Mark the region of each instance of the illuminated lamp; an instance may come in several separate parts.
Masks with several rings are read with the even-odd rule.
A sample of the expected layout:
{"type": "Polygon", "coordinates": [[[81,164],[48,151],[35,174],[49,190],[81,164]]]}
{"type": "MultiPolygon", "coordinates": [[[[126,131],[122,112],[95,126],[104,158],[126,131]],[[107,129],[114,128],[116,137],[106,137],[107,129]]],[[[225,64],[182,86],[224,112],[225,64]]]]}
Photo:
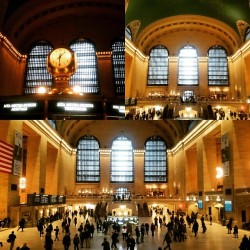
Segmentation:
{"type": "Polygon", "coordinates": [[[38,94],[43,94],[47,93],[47,89],[43,86],[42,86],[38,88],[38,94]]]}
{"type": "Polygon", "coordinates": [[[21,177],[19,180],[19,186],[21,189],[25,189],[26,187],[26,178],[25,177],[21,177]]]}
{"type": "Polygon", "coordinates": [[[81,89],[80,86],[74,86],[73,88],[73,92],[76,93],[80,93],[81,89]]]}
{"type": "Polygon", "coordinates": [[[220,167],[216,167],[216,178],[218,179],[223,177],[223,169],[220,167]]]}

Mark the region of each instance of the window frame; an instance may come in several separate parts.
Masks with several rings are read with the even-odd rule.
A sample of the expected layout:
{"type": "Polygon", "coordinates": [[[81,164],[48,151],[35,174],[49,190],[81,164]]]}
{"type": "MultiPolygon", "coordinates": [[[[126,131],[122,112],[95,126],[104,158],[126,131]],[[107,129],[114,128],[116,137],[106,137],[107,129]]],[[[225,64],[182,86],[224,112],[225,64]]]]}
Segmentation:
{"type": "Polygon", "coordinates": [[[52,76],[49,72],[47,68],[47,59],[48,55],[54,48],[51,43],[44,40],[40,40],[42,41],[38,41],[31,46],[28,52],[28,56],[27,58],[25,71],[24,80],[24,86],[23,91],[25,95],[38,94],[38,91],[39,87],[44,87],[48,89],[52,88],[52,76]],[[36,54],[32,54],[35,53],[39,53],[35,51],[40,46],[41,46],[44,53],[36,54]],[[29,61],[32,60],[39,62],[41,67],[40,68],[38,64],[35,65],[31,65],[34,63],[29,61]],[[31,81],[31,87],[27,82],[31,81]],[[40,77],[36,75],[38,71],[40,77]],[[32,80],[28,80],[29,76],[32,80]]]}
{"type": "MultiPolygon", "coordinates": [[[[225,48],[221,46],[217,45],[210,47],[207,53],[208,60],[207,64],[208,84],[209,87],[218,86],[218,87],[222,86],[229,86],[229,70],[227,56],[227,52],[225,48]],[[209,58],[218,59],[220,60],[216,60],[217,64],[216,63],[213,67],[213,69],[215,68],[219,70],[213,70],[213,72],[218,72],[218,73],[222,72],[226,72],[227,74],[227,78],[226,80],[220,79],[219,78],[224,76],[222,75],[218,75],[218,78],[212,79],[210,79],[210,77],[214,77],[217,75],[210,75],[210,66],[211,60],[209,58]],[[221,57],[216,56],[218,57],[212,56],[214,57],[209,56],[210,51],[212,51],[213,49],[215,55],[217,53],[214,51],[219,50],[224,51],[226,56],[225,57],[219,56],[221,57]],[[224,59],[226,60],[226,66],[221,66],[223,58],[224,59]],[[212,84],[209,82],[213,80],[214,81],[218,81],[218,83],[218,84],[212,84]],[[219,82],[221,82],[223,81],[227,82],[223,84],[219,84],[219,82]],[[226,67],[226,71],[224,70],[222,71],[221,69],[226,67]]],[[[215,61],[213,61],[211,62],[213,63],[215,63],[215,61]]]]}
{"type": "Polygon", "coordinates": [[[134,153],[132,141],[127,137],[122,135],[117,137],[112,141],[111,150],[110,169],[110,183],[133,183],[134,181],[134,153]],[[118,177],[114,178],[113,175],[113,173],[117,174],[114,176],[118,176],[119,172],[122,172],[118,170],[115,171],[114,168],[119,168],[119,162],[123,163],[128,162],[128,159],[121,161],[120,161],[122,154],[123,156],[125,155],[126,157],[126,153],[127,151],[127,155],[131,157],[130,160],[130,170],[128,171],[123,171],[131,174],[126,175],[131,179],[129,180],[122,179],[121,181],[117,180],[114,180],[118,177]],[[121,140],[125,141],[125,140],[130,143],[131,148],[128,150],[124,150],[119,147],[119,148],[114,150],[114,143],[117,141],[121,140]]]}
{"type": "Polygon", "coordinates": [[[166,150],[167,150],[167,145],[165,141],[162,137],[158,136],[151,136],[145,141],[144,148],[145,148],[144,155],[144,183],[167,183],[168,181],[168,166],[166,150]],[[165,161],[164,160],[165,166],[158,166],[156,167],[161,169],[162,174],[165,170],[164,176],[162,177],[162,175],[157,175],[157,172],[159,172],[159,169],[156,169],[153,171],[154,166],[150,165],[160,162],[162,162],[163,157],[165,161]],[[165,148],[159,151],[159,147],[158,142],[162,142],[164,143],[163,147],[165,148]],[[154,144],[148,146],[152,148],[151,149],[147,149],[147,144],[151,142],[154,144]],[[147,163],[150,163],[148,167],[147,163]],[[153,175],[152,173],[156,172],[153,175]],[[153,153],[157,153],[156,155],[153,153]],[[147,173],[151,173],[151,174],[147,174],[147,173]],[[155,142],[156,145],[154,145],[155,142]]]}
{"type": "Polygon", "coordinates": [[[161,86],[168,86],[169,82],[169,54],[168,50],[165,46],[161,45],[156,45],[150,49],[149,56],[148,64],[147,81],[147,86],[156,86],[154,87],[161,86]],[[158,67],[162,67],[162,70],[161,68],[160,72],[164,72],[164,70],[163,68],[166,68],[166,74],[153,74],[156,72],[152,72],[150,75],[150,71],[156,71],[154,70],[160,68],[158,67]],[[157,50],[161,50],[166,52],[166,55],[162,55],[160,58],[157,54],[157,50]],[[148,83],[151,81],[166,81],[166,83],[148,83]],[[154,66],[152,66],[152,59],[156,61],[154,66]],[[166,78],[157,79],[157,77],[159,77],[161,76],[166,78]],[[151,55],[152,53],[156,53],[156,55],[151,55]],[[159,63],[164,65],[159,66],[159,63]],[[160,61],[159,58],[163,59],[160,61]],[[164,58],[166,58],[166,62],[164,59],[164,58]]]}
{"type": "Polygon", "coordinates": [[[90,135],[84,135],[79,139],[77,143],[76,162],[76,178],[75,176],[76,183],[100,183],[100,144],[98,140],[94,136],[90,135]],[[92,147],[98,146],[98,150],[97,148],[87,148],[89,149],[84,148],[80,151],[85,151],[89,153],[86,155],[79,155],[79,143],[84,140],[89,141],[93,141],[96,143],[92,144],[88,144],[92,147]],[[93,167],[97,168],[99,170],[95,170],[94,173],[94,174],[88,176],[96,178],[96,180],[90,180],[86,178],[86,180],[79,180],[78,177],[83,176],[85,176],[86,171],[87,172],[89,173],[93,167]],[[78,162],[81,162],[85,159],[81,160],[78,158],[81,156],[85,157],[87,156],[91,157],[92,155],[92,159],[90,159],[90,158],[84,161],[84,164],[81,164],[82,167],[83,165],[83,169],[79,169],[80,166],[79,167],[78,162]],[[90,169],[84,169],[86,162],[93,162],[93,157],[98,164],[92,165],[94,164],[88,165],[88,167],[90,169]],[[80,171],[83,173],[81,175],[77,172],[80,171]],[[96,161],[97,152],[98,154],[98,158],[96,161]]]}
{"type": "Polygon", "coordinates": [[[87,39],[83,38],[79,38],[72,41],[69,45],[69,47],[76,55],[78,63],[77,69],[74,75],[72,75],[69,82],[69,86],[72,88],[75,86],[79,86],[81,90],[80,92],[84,94],[87,94],[96,95],[100,94],[100,86],[98,76],[98,64],[97,51],[95,46],[94,43],[87,39]],[[91,48],[93,51],[84,52],[84,43],[89,44],[91,48]],[[91,63],[92,62],[89,67],[84,67],[85,65],[89,63],[89,59],[91,63]],[[80,44],[78,48],[73,47],[77,45],[75,44],[80,44]],[[91,84],[87,84],[85,83],[91,80],[91,84]],[[80,60],[82,60],[85,56],[85,61],[80,60]],[[87,56],[89,57],[87,61],[86,60],[87,56]],[[93,78],[94,77],[92,81],[91,76],[91,74],[93,78]],[[84,73],[88,71],[88,74],[84,73]],[[87,53],[91,55],[86,55],[87,53]],[[91,69],[95,69],[96,70],[91,70],[91,69]],[[82,46],[82,48],[79,47],[82,46]],[[87,74],[87,79],[86,77],[87,74]],[[84,89],[86,88],[87,90],[84,89]]]}
{"type": "MultiPolygon", "coordinates": [[[[199,86],[199,58],[197,49],[194,46],[190,45],[186,45],[184,46],[179,50],[178,57],[178,73],[177,78],[178,80],[177,85],[180,86],[199,86]],[[196,57],[184,57],[187,58],[196,58],[196,65],[193,66],[195,70],[197,73],[197,79],[193,78],[192,80],[191,78],[191,81],[194,80],[198,83],[188,84],[186,84],[180,83],[180,66],[182,57],[180,55],[182,50],[186,49],[185,48],[191,49],[191,48],[196,51],[196,57]]],[[[182,80],[182,81],[186,79],[186,78],[182,80]]],[[[184,68],[184,67],[185,66],[181,67],[184,68]]]]}
{"type": "Polygon", "coordinates": [[[112,44],[111,48],[112,52],[112,60],[113,78],[114,86],[116,95],[120,95],[124,96],[125,94],[125,42],[124,38],[122,38],[115,40],[112,44]],[[114,50],[115,44],[117,44],[118,43],[123,43],[123,50],[121,49],[122,47],[122,45],[117,46],[118,48],[118,50],[114,50]]]}

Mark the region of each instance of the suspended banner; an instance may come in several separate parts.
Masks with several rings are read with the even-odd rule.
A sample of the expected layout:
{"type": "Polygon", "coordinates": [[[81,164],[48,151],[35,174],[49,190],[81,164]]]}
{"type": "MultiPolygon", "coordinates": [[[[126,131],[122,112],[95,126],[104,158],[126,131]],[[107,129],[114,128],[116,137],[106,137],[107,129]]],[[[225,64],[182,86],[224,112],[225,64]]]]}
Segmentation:
{"type": "Polygon", "coordinates": [[[22,165],[23,151],[22,146],[23,136],[21,132],[15,131],[15,138],[14,155],[13,174],[16,175],[20,176],[21,175],[22,165]]]}
{"type": "Polygon", "coordinates": [[[229,176],[230,174],[230,164],[229,159],[230,155],[229,146],[229,134],[227,133],[221,136],[221,150],[222,160],[223,170],[224,176],[229,176]]]}

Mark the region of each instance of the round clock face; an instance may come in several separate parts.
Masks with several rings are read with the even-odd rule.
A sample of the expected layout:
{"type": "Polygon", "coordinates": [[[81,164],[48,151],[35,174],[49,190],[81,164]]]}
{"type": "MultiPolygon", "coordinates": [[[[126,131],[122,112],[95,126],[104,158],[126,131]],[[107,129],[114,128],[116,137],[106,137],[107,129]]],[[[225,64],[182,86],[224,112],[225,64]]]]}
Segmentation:
{"type": "Polygon", "coordinates": [[[51,64],[55,67],[61,69],[66,67],[70,64],[72,57],[72,55],[70,51],[65,48],[58,48],[51,52],[49,59],[51,64]]]}

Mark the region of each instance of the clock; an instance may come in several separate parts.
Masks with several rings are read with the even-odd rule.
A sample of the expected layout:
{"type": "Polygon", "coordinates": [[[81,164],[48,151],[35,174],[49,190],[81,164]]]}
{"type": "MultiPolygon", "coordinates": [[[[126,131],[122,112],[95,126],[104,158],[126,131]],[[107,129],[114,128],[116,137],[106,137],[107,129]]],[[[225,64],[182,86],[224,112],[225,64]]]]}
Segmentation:
{"type": "Polygon", "coordinates": [[[55,49],[50,52],[47,58],[47,68],[49,72],[52,76],[52,87],[51,93],[71,92],[69,86],[69,80],[72,75],[76,72],[77,66],[77,61],[76,54],[69,48],[64,47],[60,47],[55,49]]]}
{"type": "Polygon", "coordinates": [[[65,68],[66,67],[71,63],[72,57],[71,51],[65,48],[59,48],[52,51],[49,58],[51,65],[59,69],[65,68]]]}

